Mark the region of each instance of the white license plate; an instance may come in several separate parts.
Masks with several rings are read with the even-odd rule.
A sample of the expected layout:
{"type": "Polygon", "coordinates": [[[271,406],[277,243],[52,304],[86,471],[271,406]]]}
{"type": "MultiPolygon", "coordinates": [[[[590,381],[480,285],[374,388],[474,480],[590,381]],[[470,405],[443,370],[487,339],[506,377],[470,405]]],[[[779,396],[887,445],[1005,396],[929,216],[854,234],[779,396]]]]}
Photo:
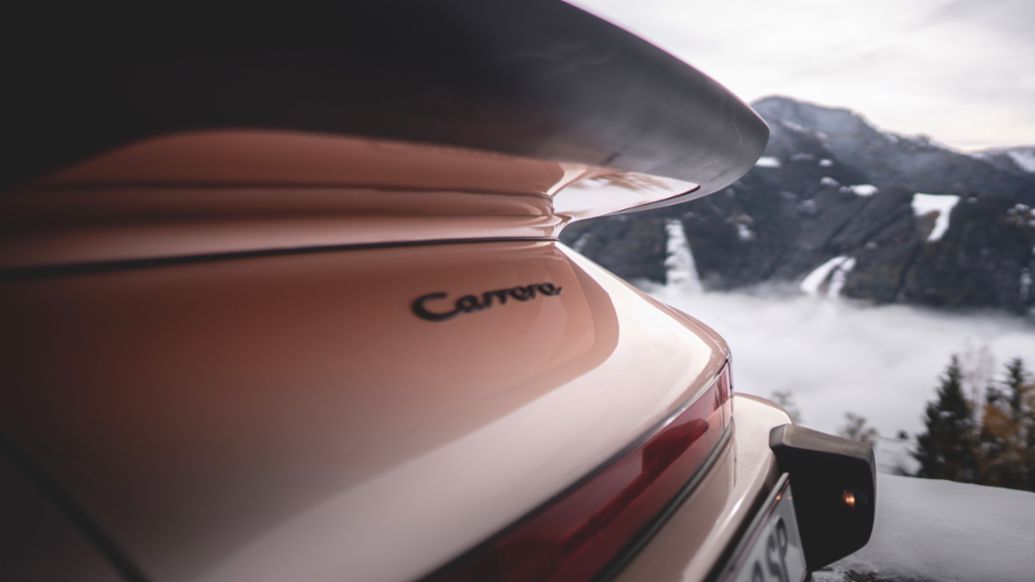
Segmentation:
{"type": "Polygon", "coordinates": [[[728,578],[738,582],[800,582],[806,578],[807,573],[804,552],[794,511],[793,498],[789,482],[785,478],[777,485],[777,493],[762,510],[764,514],[761,520],[748,534],[739,550],[735,559],[735,574],[728,578]]]}

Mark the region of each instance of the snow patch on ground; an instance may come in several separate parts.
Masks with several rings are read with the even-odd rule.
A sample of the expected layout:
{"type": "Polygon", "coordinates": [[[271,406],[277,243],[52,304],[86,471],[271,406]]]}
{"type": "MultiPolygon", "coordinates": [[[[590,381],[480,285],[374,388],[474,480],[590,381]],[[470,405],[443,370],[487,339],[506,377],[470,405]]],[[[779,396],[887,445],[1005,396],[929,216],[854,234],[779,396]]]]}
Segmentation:
{"type": "Polygon", "coordinates": [[[1035,569],[1035,493],[935,480],[918,479],[888,475],[877,475],[877,505],[874,532],[868,545],[858,552],[833,565],[830,571],[817,573],[813,578],[818,582],[847,581],[845,572],[872,573],[883,579],[905,578],[922,580],[1008,582],[1031,580],[1035,569]]]}
{"type": "Polygon", "coordinates": [[[799,152],[792,155],[790,159],[794,162],[799,162],[812,161],[816,158],[812,154],[804,153],[799,152]]]}
{"type": "Polygon", "coordinates": [[[1029,214],[1035,218],[1035,208],[1032,208],[1026,204],[1021,203],[1017,203],[1007,211],[1009,214],[1020,215],[1029,214]]]}
{"type": "Polygon", "coordinates": [[[818,213],[818,208],[815,201],[811,199],[802,201],[798,205],[798,212],[807,216],[814,216],[818,213]]]}
{"type": "Polygon", "coordinates": [[[801,291],[812,296],[820,296],[835,297],[839,296],[847,278],[848,273],[855,267],[856,259],[845,256],[838,256],[827,261],[808,274],[798,286],[801,291]]]}
{"type": "Polygon", "coordinates": [[[849,258],[844,261],[833,271],[829,282],[827,295],[830,297],[839,297],[845,284],[848,275],[854,267],[856,263],[856,258],[849,258]]]}
{"type": "Polygon", "coordinates": [[[939,241],[948,229],[950,216],[953,209],[959,202],[960,196],[945,194],[933,194],[915,193],[912,200],[912,207],[915,215],[919,217],[927,216],[931,213],[937,213],[935,226],[927,238],[927,242],[939,241]]]}
{"type": "Polygon", "coordinates": [[[576,240],[573,245],[573,249],[577,252],[582,253],[587,245],[590,241],[591,237],[591,233],[585,233],[576,240]]]}
{"type": "Polygon", "coordinates": [[[1035,150],[1012,150],[1007,153],[1015,163],[1025,171],[1035,173],[1035,150]]]}
{"type": "Polygon", "coordinates": [[[778,158],[773,157],[763,156],[756,161],[755,165],[759,167],[770,168],[778,168],[782,166],[778,158]]]}
{"type": "Polygon", "coordinates": [[[782,125],[787,128],[798,133],[803,133],[807,134],[811,132],[799,124],[789,121],[781,121],[782,125]]]}
{"type": "Polygon", "coordinates": [[[819,162],[819,166],[824,167],[830,167],[834,164],[833,163],[830,159],[821,159],[819,162]]]}
{"type": "Polygon", "coordinates": [[[840,186],[840,183],[836,180],[828,176],[824,176],[820,181],[821,186],[836,187],[840,186]]]}
{"type": "Polygon", "coordinates": [[[873,195],[878,192],[878,188],[871,184],[862,184],[858,185],[853,185],[848,188],[856,195],[864,197],[868,197],[873,195]]]}
{"type": "Polygon", "coordinates": [[[753,232],[747,225],[742,223],[736,224],[738,237],[741,241],[745,241],[745,242],[753,240],[755,236],[753,232]]]}
{"type": "Polygon", "coordinates": [[[682,222],[676,219],[668,219],[665,224],[667,236],[666,279],[668,284],[690,295],[701,294],[703,288],[684,229],[682,222]]]}
{"type": "Polygon", "coordinates": [[[1010,223],[1020,226],[1027,226],[1035,228],[1035,208],[1032,208],[1027,205],[1022,203],[1016,204],[1007,211],[1007,218],[1010,223]]]}

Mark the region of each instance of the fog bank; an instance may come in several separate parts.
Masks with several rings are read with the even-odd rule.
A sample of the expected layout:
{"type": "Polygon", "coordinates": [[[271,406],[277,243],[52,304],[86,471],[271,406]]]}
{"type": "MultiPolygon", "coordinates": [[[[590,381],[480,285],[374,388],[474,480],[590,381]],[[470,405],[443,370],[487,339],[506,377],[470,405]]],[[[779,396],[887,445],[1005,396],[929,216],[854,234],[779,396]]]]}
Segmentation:
{"type": "Polygon", "coordinates": [[[698,318],[722,334],[732,346],[735,390],[766,396],[777,390],[792,391],[805,425],[833,433],[842,423],[845,411],[864,415],[885,436],[893,436],[900,428],[914,433],[921,429],[924,404],[935,396],[938,379],[952,354],[972,353],[986,345],[995,362],[995,377],[1000,378],[1002,363],[1018,355],[1035,367],[1035,321],[997,313],[956,314],[899,305],[870,306],[837,299],[745,293],[689,293],[677,286],[640,285],[653,295],[698,318]]]}

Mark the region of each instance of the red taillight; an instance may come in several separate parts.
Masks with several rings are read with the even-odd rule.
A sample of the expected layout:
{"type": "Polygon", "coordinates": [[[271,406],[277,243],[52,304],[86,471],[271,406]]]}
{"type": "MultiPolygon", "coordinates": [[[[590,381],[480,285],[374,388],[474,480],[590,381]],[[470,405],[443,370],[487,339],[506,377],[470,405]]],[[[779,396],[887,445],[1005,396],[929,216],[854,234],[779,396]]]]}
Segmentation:
{"type": "Polygon", "coordinates": [[[729,418],[730,385],[728,363],[716,380],[662,423],[621,454],[524,518],[429,576],[428,581],[487,580],[581,580],[590,578],[605,566],[684,489],[702,468],[712,451],[720,442],[729,418]]]}

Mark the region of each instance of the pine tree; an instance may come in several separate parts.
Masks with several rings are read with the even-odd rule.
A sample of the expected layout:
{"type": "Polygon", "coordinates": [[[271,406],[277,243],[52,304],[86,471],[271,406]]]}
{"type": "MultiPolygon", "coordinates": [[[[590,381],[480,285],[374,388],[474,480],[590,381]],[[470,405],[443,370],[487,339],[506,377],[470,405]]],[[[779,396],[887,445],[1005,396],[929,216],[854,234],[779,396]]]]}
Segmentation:
{"type": "Polygon", "coordinates": [[[958,357],[953,356],[938,388],[936,401],[928,403],[925,415],[925,432],[917,436],[917,448],[911,453],[920,465],[916,475],[920,477],[948,479],[957,481],[972,482],[977,478],[977,433],[971,405],[964,396],[962,386],[962,375],[958,357]]]}
{"type": "Polygon", "coordinates": [[[1015,358],[1006,365],[1006,376],[1003,382],[1008,397],[1010,417],[1014,428],[1005,457],[1011,468],[1010,482],[1003,486],[1035,491],[1035,384],[1030,382],[1030,374],[1021,358],[1015,358]]]}
{"type": "Polygon", "coordinates": [[[1004,383],[1007,389],[1007,394],[1012,415],[1015,420],[1019,422],[1022,420],[1026,412],[1025,399],[1026,385],[1028,373],[1023,362],[1020,358],[1015,358],[1007,363],[1006,370],[1007,374],[1004,383]]]}
{"type": "Polygon", "coordinates": [[[1035,381],[1025,384],[1025,395],[1024,399],[1027,407],[1027,412],[1022,421],[1026,437],[1025,441],[1027,481],[1024,488],[1029,491],[1035,491],[1035,381]]]}

